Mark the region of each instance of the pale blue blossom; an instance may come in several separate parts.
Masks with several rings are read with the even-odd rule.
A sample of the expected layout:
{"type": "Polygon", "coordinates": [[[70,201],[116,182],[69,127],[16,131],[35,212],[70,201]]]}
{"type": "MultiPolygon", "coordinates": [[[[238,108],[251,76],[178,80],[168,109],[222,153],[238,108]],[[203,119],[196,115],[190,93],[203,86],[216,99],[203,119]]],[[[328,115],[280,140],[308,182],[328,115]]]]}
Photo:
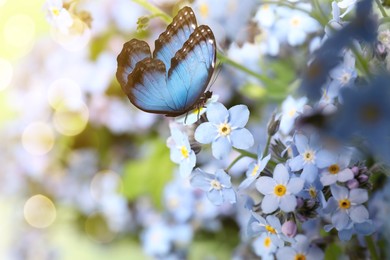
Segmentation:
{"type": "Polygon", "coordinates": [[[170,138],[168,139],[167,144],[171,151],[170,156],[172,161],[180,165],[180,174],[183,176],[189,176],[196,163],[196,157],[195,153],[191,148],[188,138],[188,136],[181,131],[175,126],[171,125],[171,132],[172,134],[170,138]]]}
{"type": "Polygon", "coordinates": [[[333,155],[329,152],[325,150],[322,150],[315,135],[311,135],[310,140],[304,135],[300,134],[296,134],[294,137],[294,142],[296,147],[299,154],[295,157],[290,160],[289,163],[290,169],[295,172],[302,170],[301,177],[306,181],[310,183],[314,182],[318,177],[318,168],[323,168],[327,167],[332,163],[333,155]]]}
{"type": "Polygon", "coordinates": [[[190,182],[193,187],[198,188],[202,190],[207,192],[208,199],[216,205],[220,205],[225,202],[232,203],[236,203],[236,195],[231,183],[231,177],[221,169],[217,170],[214,174],[208,173],[198,168],[194,170],[191,176],[190,182]]]}
{"type": "Polygon", "coordinates": [[[361,223],[365,222],[369,220],[369,214],[367,210],[363,204],[368,200],[368,195],[367,190],[358,188],[356,189],[349,190],[346,188],[336,184],[330,186],[333,197],[329,198],[326,208],[324,209],[324,213],[330,213],[332,225],[339,231],[345,229],[352,223],[361,223]]]}
{"type": "Polygon", "coordinates": [[[278,250],[276,254],[278,260],[279,259],[293,260],[298,259],[313,259],[319,260],[324,259],[324,254],[320,248],[319,248],[315,245],[311,244],[311,242],[305,235],[299,234],[295,237],[296,240],[297,241],[290,246],[288,247],[283,247],[278,250]]]}
{"type": "Polygon", "coordinates": [[[342,154],[341,154],[333,161],[335,162],[322,170],[320,174],[320,179],[321,183],[325,186],[333,184],[337,182],[345,182],[354,178],[354,175],[351,169],[348,167],[351,159],[350,154],[346,153],[342,154]]]}
{"type": "Polygon", "coordinates": [[[303,110],[307,102],[307,98],[303,97],[298,99],[294,99],[292,96],[288,96],[284,101],[282,104],[282,108],[280,126],[280,131],[284,134],[289,134],[292,129],[294,125],[295,120],[303,110]]]}
{"type": "Polygon", "coordinates": [[[265,232],[263,232],[260,236],[254,239],[252,243],[252,248],[254,252],[257,256],[261,257],[262,260],[274,260],[274,256],[273,254],[276,250],[276,246],[272,241],[270,236],[265,232]]]}
{"type": "Polygon", "coordinates": [[[207,109],[206,114],[209,121],[201,124],[195,131],[195,138],[198,142],[203,144],[212,143],[212,153],[215,158],[222,159],[226,157],[231,150],[232,146],[239,149],[246,149],[252,146],[254,142],[252,134],[244,127],[248,121],[249,117],[249,109],[244,105],[237,105],[232,107],[228,110],[220,103],[212,103],[207,109]]]}
{"type": "Polygon", "coordinates": [[[253,162],[250,164],[246,173],[246,179],[239,185],[238,190],[243,190],[248,188],[260,175],[260,174],[265,168],[267,164],[271,158],[271,154],[270,154],[263,158],[261,153],[259,154],[257,162],[253,162]]]}
{"type": "Polygon", "coordinates": [[[297,205],[296,195],[302,190],[305,181],[301,178],[294,177],[290,178],[290,175],[286,167],[282,164],[278,164],[274,169],[273,178],[267,176],[263,176],[258,179],[256,183],[256,187],[259,192],[266,196],[262,200],[261,207],[264,213],[271,213],[279,208],[285,212],[290,212],[294,211],[297,205]]]}
{"type": "Polygon", "coordinates": [[[46,1],[43,8],[46,13],[46,18],[50,24],[60,31],[61,33],[66,34],[68,33],[70,28],[73,24],[73,20],[72,16],[69,12],[68,10],[63,7],[63,1],[61,0],[46,0],[46,1]]]}

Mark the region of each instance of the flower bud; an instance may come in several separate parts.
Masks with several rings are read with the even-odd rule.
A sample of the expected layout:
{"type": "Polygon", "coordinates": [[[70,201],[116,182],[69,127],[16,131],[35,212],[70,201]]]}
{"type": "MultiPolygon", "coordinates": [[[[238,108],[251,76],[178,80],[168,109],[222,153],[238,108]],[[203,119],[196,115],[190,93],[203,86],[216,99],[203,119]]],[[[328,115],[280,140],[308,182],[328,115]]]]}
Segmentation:
{"type": "Polygon", "coordinates": [[[356,179],[352,179],[348,181],[347,182],[347,187],[350,189],[354,189],[359,187],[359,183],[356,179]]]}
{"type": "Polygon", "coordinates": [[[297,226],[295,222],[290,220],[283,223],[283,224],[281,229],[283,233],[284,234],[289,237],[294,237],[296,235],[297,231],[297,226]]]}
{"type": "Polygon", "coordinates": [[[359,174],[359,168],[357,166],[353,166],[351,169],[355,177],[356,176],[359,174]]]}

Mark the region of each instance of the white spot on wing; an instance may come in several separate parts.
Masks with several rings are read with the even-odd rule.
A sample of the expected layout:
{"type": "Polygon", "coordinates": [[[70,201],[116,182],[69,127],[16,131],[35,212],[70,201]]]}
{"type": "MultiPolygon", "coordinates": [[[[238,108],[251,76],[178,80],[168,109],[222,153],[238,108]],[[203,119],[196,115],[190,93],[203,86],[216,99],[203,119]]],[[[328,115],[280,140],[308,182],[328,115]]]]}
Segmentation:
{"type": "Polygon", "coordinates": [[[211,44],[213,44],[215,42],[211,39],[210,39],[207,41],[211,44]]]}

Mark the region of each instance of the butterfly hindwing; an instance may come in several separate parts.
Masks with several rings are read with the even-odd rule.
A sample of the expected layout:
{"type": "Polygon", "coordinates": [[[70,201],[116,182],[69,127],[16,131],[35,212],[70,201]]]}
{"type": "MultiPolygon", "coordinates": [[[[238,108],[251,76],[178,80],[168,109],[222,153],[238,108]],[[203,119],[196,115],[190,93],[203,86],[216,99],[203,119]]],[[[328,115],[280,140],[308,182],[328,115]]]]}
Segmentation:
{"type": "Polygon", "coordinates": [[[138,63],[128,78],[128,81],[125,87],[129,98],[132,103],[143,111],[155,113],[161,113],[163,114],[174,111],[176,108],[172,106],[173,102],[167,89],[166,82],[166,71],[165,64],[158,59],[146,58],[138,63]]]}
{"type": "Polygon", "coordinates": [[[194,108],[194,106],[204,92],[211,78],[214,69],[216,57],[216,44],[214,36],[210,28],[204,24],[195,29],[183,46],[174,56],[171,61],[171,66],[168,72],[168,77],[167,86],[175,106],[184,111],[194,108]]]}
{"type": "Polygon", "coordinates": [[[193,10],[189,7],[183,7],[173,19],[172,23],[168,25],[167,29],[163,32],[155,42],[155,49],[153,53],[153,58],[162,60],[168,69],[171,65],[171,60],[174,56],[177,51],[182,48],[183,45],[190,36],[197,26],[197,22],[193,10]]]}
{"type": "Polygon", "coordinates": [[[118,67],[117,69],[116,76],[123,90],[127,93],[124,88],[127,84],[128,76],[134,69],[139,61],[141,61],[146,58],[151,58],[151,53],[149,45],[144,41],[133,39],[124,44],[121,52],[117,58],[118,67]]]}

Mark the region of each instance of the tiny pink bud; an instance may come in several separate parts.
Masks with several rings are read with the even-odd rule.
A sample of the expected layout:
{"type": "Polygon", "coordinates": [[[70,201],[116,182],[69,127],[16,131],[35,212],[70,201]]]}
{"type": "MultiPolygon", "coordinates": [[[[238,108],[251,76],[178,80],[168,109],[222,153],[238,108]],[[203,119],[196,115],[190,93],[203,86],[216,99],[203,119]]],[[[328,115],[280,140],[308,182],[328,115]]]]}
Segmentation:
{"type": "Polygon", "coordinates": [[[295,222],[290,220],[283,223],[283,224],[281,229],[283,234],[284,234],[289,237],[294,237],[296,235],[297,231],[297,226],[295,222]]]}
{"type": "Polygon", "coordinates": [[[347,182],[347,187],[350,189],[354,189],[359,187],[359,183],[356,179],[352,179],[348,181],[347,182]]]}
{"type": "Polygon", "coordinates": [[[358,180],[361,182],[366,182],[367,181],[369,177],[367,175],[363,174],[358,176],[358,180]]]}
{"type": "Polygon", "coordinates": [[[295,207],[300,208],[304,205],[304,202],[302,198],[298,197],[296,198],[297,202],[297,206],[295,207]]]}
{"type": "Polygon", "coordinates": [[[359,168],[357,166],[353,166],[351,169],[354,175],[354,176],[358,175],[359,171],[359,168]]]}

